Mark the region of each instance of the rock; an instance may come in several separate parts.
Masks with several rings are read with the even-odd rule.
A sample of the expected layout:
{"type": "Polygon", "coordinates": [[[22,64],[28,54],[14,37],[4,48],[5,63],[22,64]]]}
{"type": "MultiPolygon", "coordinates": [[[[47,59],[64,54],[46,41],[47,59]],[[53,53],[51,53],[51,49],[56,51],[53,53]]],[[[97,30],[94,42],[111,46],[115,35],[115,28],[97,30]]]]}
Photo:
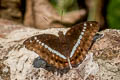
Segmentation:
{"type": "MultiPolygon", "coordinates": [[[[31,28],[27,28],[23,27],[22,28],[14,30],[7,34],[4,38],[0,38],[0,79],[3,80],[7,79],[8,80],[74,80],[72,79],[77,80],[107,80],[105,79],[112,80],[118,80],[120,77],[120,43],[119,45],[120,39],[120,31],[118,30],[105,30],[99,33],[105,35],[102,37],[93,44],[92,48],[84,61],[77,67],[72,69],[65,73],[63,72],[62,76],[57,70],[53,72],[45,69],[43,68],[35,68],[33,65],[33,63],[34,59],[38,57],[38,53],[37,55],[35,52],[28,50],[24,47],[23,42],[28,38],[32,36],[37,34],[41,34],[46,33],[58,35],[56,34],[60,31],[66,32],[69,29],[67,28],[53,28],[44,30],[40,30],[31,28]]],[[[49,69],[54,69],[52,68],[51,68],[49,69]]]]}
{"type": "Polygon", "coordinates": [[[91,51],[92,51],[97,54],[94,55],[94,60],[96,61],[99,66],[99,71],[96,75],[96,77],[100,78],[97,80],[119,80],[120,78],[120,30],[110,29],[108,29],[103,31],[100,33],[104,34],[104,36],[94,44],[91,51]]]}

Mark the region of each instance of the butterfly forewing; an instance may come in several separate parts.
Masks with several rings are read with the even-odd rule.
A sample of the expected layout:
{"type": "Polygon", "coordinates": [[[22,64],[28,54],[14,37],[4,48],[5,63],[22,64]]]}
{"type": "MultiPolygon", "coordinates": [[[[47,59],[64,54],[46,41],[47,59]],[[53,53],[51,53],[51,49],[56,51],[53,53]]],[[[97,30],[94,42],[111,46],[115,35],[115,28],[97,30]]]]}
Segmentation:
{"type": "MultiPolygon", "coordinates": [[[[79,27],[82,27],[82,32],[81,30],[79,35],[79,33],[77,34],[76,32],[76,35],[78,35],[80,39],[77,38],[78,41],[79,39],[78,44],[79,45],[75,46],[77,43],[77,41],[73,39],[73,41],[71,39],[71,43],[73,43],[74,45],[72,49],[74,51],[71,52],[70,56],[72,53],[73,52],[74,53],[71,57],[71,64],[77,64],[81,62],[82,62],[86,55],[88,50],[89,50],[90,47],[94,36],[99,29],[98,23],[94,21],[88,21],[90,22],[85,22],[80,24],[79,27]],[[76,41],[75,45],[73,42],[76,41]],[[73,49],[74,47],[76,49],[74,50],[73,49]]],[[[68,36],[71,36],[70,39],[74,33],[72,29],[71,31],[73,32],[69,32],[72,34],[68,36]]]]}
{"type": "Polygon", "coordinates": [[[80,63],[85,57],[87,52],[91,45],[93,37],[98,30],[99,29],[98,24],[97,22],[93,21],[89,21],[87,22],[81,23],[77,25],[74,26],[67,31],[65,35],[62,36],[65,38],[58,37],[54,35],[50,34],[43,34],[37,35],[27,39],[27,40],[24,41],[24,44],[26,48],[32,51],[35,51],[38,55],[39,53],[39,56],[45,60],[50,64],[51,64],[56,67],[59,68],[63,68],[61,69],[68,67],[69,67],[67,60],[67,58],[70,58],[70,62],[72,65],[80,63]]]}
{"type": "Polygon", "coordinates": [[[24,44],[26,48],[35,52],[42,58],[48,62],[48,63],[53,65],[58,68],[63,68],[67,66],[67,61],[68,60],[64,59],[64,55],[60,53],[62,53],[62,46],[61,48],[62,44],[60,44],[60,41],[58,37],[54,35],[48,34],[43,34],[41,35],[37,35],[27,39],[28,40],[24,41],[24,44]],[[59,55],[60,54],[62,55],[59,55]]]}

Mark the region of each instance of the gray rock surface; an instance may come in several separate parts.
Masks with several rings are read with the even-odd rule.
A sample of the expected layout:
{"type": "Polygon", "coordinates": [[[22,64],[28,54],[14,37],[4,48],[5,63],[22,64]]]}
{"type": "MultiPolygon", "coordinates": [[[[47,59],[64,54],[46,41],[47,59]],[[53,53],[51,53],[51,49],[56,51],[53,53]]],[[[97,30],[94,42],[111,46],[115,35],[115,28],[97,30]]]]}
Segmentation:
{"type": "Polygon", "coordinates": [[[58,73],[56,70],[54,73],[43,68],[36,68],[32,65],[35,58],[38,57],[38,53],[37,55],[35,52],[27,50],[24,46],[23,43],[26,39],[34,35],[39,34],[48,33],[57,35],[58,31],[61,31],[65,32],[69,29],[67,28],[54,28],[43,30],[39,30],[31,28],[21,28],[10,32],[8,35],[3,38],[0,38],[0,80],[107,80],[105,79],[112,80],[119,80],[120,78],[120,30],[105,30],[99,33],[104,34],[104,36],[95,42],[92,48],[84,61],[76,68],[74,68],[70,70],[66,73],[63,73],[63,75],[58,74],[58,73]]]}

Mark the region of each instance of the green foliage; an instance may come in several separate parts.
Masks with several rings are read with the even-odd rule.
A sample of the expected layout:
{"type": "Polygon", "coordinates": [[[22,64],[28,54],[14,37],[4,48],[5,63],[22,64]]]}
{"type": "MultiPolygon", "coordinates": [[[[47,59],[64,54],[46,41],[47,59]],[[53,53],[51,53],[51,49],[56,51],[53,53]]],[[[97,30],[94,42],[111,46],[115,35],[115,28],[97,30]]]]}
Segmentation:
{"type": "Polygon", "coordinates": [[[79,9],[77,2],[77,0],[50,0],[51,4],[55,7],[58,12],[58,13],[63,15],[63,13],[66,13],[70,11],[79,9]]]}
{"type": "Polygon", "coordinates": [[[120,29],[120,0],[110,0],[107,10],[107,19],[109,27],[115,29],[120,29]]]}

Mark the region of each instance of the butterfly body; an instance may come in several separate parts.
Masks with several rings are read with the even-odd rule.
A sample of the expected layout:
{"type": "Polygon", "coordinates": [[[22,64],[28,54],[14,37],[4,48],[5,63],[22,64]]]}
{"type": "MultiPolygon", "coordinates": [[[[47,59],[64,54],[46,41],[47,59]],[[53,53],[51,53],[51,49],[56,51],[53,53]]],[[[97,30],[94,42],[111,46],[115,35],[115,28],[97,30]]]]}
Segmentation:
{"type": "Polygon", "coordinates": [[[82,62],[86,55],[91,45],[93,38],[95,34],[99,29],[98,23],[94,21],[89,21],[87,22],[81,23],[77,25],[74,26],[67,31],[65,35],[61,32],[57,33],[60,35],[58,37],[54,35],[50,34],[42,34],[33,36],[24,41],[24,44],[26,48],[32,51],[35,51],[38,55],[39,53],[39,56],[45,60],[50,64],[56,67],[57,68],[63,69],[64,68],[69,67],[68,58],[69,60],[71,65],[73,66],[82,62]]]}

